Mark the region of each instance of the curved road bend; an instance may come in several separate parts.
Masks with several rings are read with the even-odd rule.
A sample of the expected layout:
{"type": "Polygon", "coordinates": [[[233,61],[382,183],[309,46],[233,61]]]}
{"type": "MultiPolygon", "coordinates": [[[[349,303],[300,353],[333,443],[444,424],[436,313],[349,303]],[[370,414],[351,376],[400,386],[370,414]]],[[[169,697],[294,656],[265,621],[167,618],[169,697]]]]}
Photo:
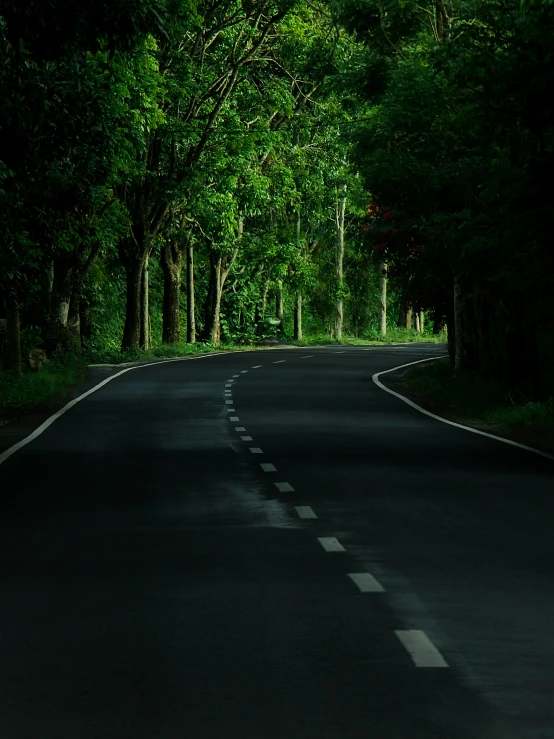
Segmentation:
{"type": "Polygon", "coordinates": [[[0,528],[0,736],[11,739],[475,739],[546,739],[554,736],[554,589],[553,484],[554,462],[430,419],[374,386],[372,373],[445,351],[433,344],[397,347],[296,349],[234,354],[151,366],[127,372],[84,400],[0,466],[2,513],[0,528]]]}

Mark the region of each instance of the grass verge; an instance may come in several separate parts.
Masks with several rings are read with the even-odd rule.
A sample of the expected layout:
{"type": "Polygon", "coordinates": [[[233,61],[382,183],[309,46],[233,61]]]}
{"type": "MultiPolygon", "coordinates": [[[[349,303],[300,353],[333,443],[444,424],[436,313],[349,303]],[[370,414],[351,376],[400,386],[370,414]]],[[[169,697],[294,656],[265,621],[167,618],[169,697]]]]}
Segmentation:
{"type": "Polygon", "coordinates": [[[450,360],[446,358],[419,365],[405,371],[401,378],[407,387],[431,402],[459,416],[474,418],[479,421],[508,429],[532,428],[554,432],[554,397],[544,402],[516,402],[512,399],[509,389],[498,383],[485,380],[475,373],[463,372],[454,375],[450,360]]]}
{"type": "Polygon", "coordinates": [[[86,366],[81,358],[66,356],[62,358],[56,357],[49,360],[41,372],[33,372],[25,368],[21,376],[9,371],[0,372],[0,415],[21,411],[31,410],[46,400],[65,397],[68,389],[74,384],[86,376],[86,366]]]}

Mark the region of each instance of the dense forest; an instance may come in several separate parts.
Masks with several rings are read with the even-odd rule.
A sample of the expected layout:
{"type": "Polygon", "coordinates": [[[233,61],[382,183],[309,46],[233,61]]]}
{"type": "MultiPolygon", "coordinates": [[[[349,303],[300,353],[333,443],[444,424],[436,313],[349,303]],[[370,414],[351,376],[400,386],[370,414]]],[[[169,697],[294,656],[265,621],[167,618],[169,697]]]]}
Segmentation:
{"type": "Polygon", "coordinates": [[[554,287],[552,230],[554,119],[554,5],[548,0],[197,0],[26,1],[4,0],[0,14],[0,327],[4,332],[3,371],[19,372],[37,349],[52,355],[146,350],[152,346],[250,344],[269,334],[299,340],[307,334],[372,338],[395,328],[446,335],[455,370],[469,369],[501,381],[527,398],[545,399],[554,393],[554,332],[549,314],[554,287]]]}

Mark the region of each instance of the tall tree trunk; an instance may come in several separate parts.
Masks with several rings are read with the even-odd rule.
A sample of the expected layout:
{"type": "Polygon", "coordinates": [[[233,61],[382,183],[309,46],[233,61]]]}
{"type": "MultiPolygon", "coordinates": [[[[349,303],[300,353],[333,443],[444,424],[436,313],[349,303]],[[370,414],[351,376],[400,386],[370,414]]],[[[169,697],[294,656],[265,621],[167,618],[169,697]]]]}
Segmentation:
{"type": "Polygon", "coordinates": [[[300,287],[296,291],[294,313],[294,340],[302,340],[302,291],[300,287]]]}
{"type": "Polygon", "coordinates": [[[150,347],[150,322],[149,299],[149,282],[148,255],[144,263],[141,279],[140,312],[140,336],[139,343],[141,349],[147,351],[150,347]]]}
{"type": "Polygon", "coordinates": [[[336,232],[335,268],[337,289],[337,293],[335,309],[334,334],[336,340],[342,340],[342,334],[344,315],[343,294],[344,276],[343,272],[344,252],[345,244],[344,240],[346,201],[346,184],[342,189],[342,193],[336,192],[335,210],[336,232]]]}
{"type": "MultiPolygon", "coordinates": [[[[164,281],[163,313],[162,326],[162,343],[178,344],[180,340],[180,308],[181,274],[183,259],[183,246],[172,239],[161,251],[161,263],[164,281]]],[[[188,245],[184,244],[185,250],[188,245]]]]}
{"type": "Polygon", "coordinates": [[[82,281],[78,280],[74,287],[70,302],[67,326],[69,331],[75,339],[75,348],[80,351],[81,341],[81,312],[80,307],[81,303],[82,281]]]}
{"type": "Polygon", "coordinates": [[[222,290],[221,278],[222,268],[222,257],[218,252],[212,251],[210,254],[210,272],[208,294],[205,305],[204,315],[205,319],[203,334],[203,338],[216,346],[220,344],[220,313],[222,290]]]}
{"type": "Polygon", "coordinates": [[[270,281],[268,277],[264,282],[262,292],[260,298],[257,302],[255,308],[254,323],[257,324],[265,317],[267,306],[267,297],[269,289],[270,281]]]}
{"type": "Polygon", "coordinates": [[[445,317],[441,306],[436,306],[435,311],[433,325],[433,334],[435,335],[440,334],[444,330],[445,326],[445,317]]]}
{"type": "Polygon", "coordinates": [[[276,299],[276,317],[280,320],[278,325],[280,331],[284,331],[284,311],[283,292],[283,288],[282,281],[279,281],[277,286],[276,299]]]}
{"type": "Polygon", "coordinates": [[[403,293],[399,305],[399,313],[398,317],[397,326],[401,328],[407,328],[407,312],[408,308],[406,299],[403,293]]]}
{"type": "Polygon", "coordinates": [[[20,316],[19,309],[14,307],[8,307],[6,315],[6,348],[5,367],[21,375],[22,369],[21,341],[20,322],[20,316]]]}
{"type": "Polygon", "coordinates": [[[463,312],[461,286],[461,279],[459,274],[455,272],[454,279],[454,330],[455,338],[454,361],[454,371],[459,372],[462,368],[463,318],[463,312]]]}
{"type": "Polygon", "coordinates": [[[92,330],[91,307],[90,303],[86,296],[83,296],[80,301],[79,310],[79,322],[81,339],[89,340],[92,335],[92,330]]]}
{"type": "Polygon", "coordinates": [[[126,270],[126,308],[125,323],[122,342],[122,349],[137,349],[140,347],[141,321],[141,290],[143,269],[147,254],[137,254],[127,255],[124,265],[126,270]]]}
{"type": "Polygon", "coordinates": [[[194,260],[194,248],[190,239],[186,247],[187,282],[187,343],[195,344],[196,340],[196,327],[195,304],[194,260]]]}
{"type": "Polygon", "coordinates": [[[54,260],[54,276],[51,297],[51,307],[45,344],[48,352],[60,351],[64,352],[74,347],[74,335],[69,329],[68,324],[70,305],[77,279],[76,270],[73,260],[66,255],[61,255],[54,260]]]}
{"type": "Polygon", "coordinates": [[[417,311],[415,313],[415,331],[419,333],[420,333],[420,313],[421,312],[417,311]]]}
{"type": "Polygon", "coordinates": [[[412,330],[413,326],[413,307],[410,305],[407,306],[406,321],[406,328],[410,330],[412,330]]]}
{"type": "Polygon", "coordinates": [[[424,333],[424,326],[425,318],[424,311],[420,309],[419,314],[419,329],[421,333],[424,333]]]}
{"type": "Polygon", "coordinates": [[[380,335],[386,335],[387,325],[387,262],[381,262],[380,289],[379,313],[378,328],[380,335]]]}

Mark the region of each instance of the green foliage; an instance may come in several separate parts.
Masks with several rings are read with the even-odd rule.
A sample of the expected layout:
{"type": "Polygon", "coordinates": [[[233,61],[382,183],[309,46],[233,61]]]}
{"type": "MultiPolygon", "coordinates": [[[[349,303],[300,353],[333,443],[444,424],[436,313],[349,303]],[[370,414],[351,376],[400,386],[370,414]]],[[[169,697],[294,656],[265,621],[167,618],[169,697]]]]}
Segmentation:
{"type": "Polygon", "coordinates": [[[402,378],[406,385],[424,400],[431,403],[436,410],[454,414],[459,418],[470,418],[509,429],[528,427],[547,430],[554,430],[554,398],[541,402],[528,402],[519,395],[515,395],[502,383],[485,380],[476,373],[462,372],[454,374],[448,360],[440,359],[435,361],[423,363],[404,372],[402,378]]]}
{"type": "Polygon", "coordinates": [[[81,358],[67,355],[63,357],[52,357],[41,372],[33,372],[26,368],[22,375],[17,375],[9,371],[0,372],[0,414],[4,415],[33,410],[39,404],[46,400],[63,399],[70,387],[87,374],[81,358]]]}

